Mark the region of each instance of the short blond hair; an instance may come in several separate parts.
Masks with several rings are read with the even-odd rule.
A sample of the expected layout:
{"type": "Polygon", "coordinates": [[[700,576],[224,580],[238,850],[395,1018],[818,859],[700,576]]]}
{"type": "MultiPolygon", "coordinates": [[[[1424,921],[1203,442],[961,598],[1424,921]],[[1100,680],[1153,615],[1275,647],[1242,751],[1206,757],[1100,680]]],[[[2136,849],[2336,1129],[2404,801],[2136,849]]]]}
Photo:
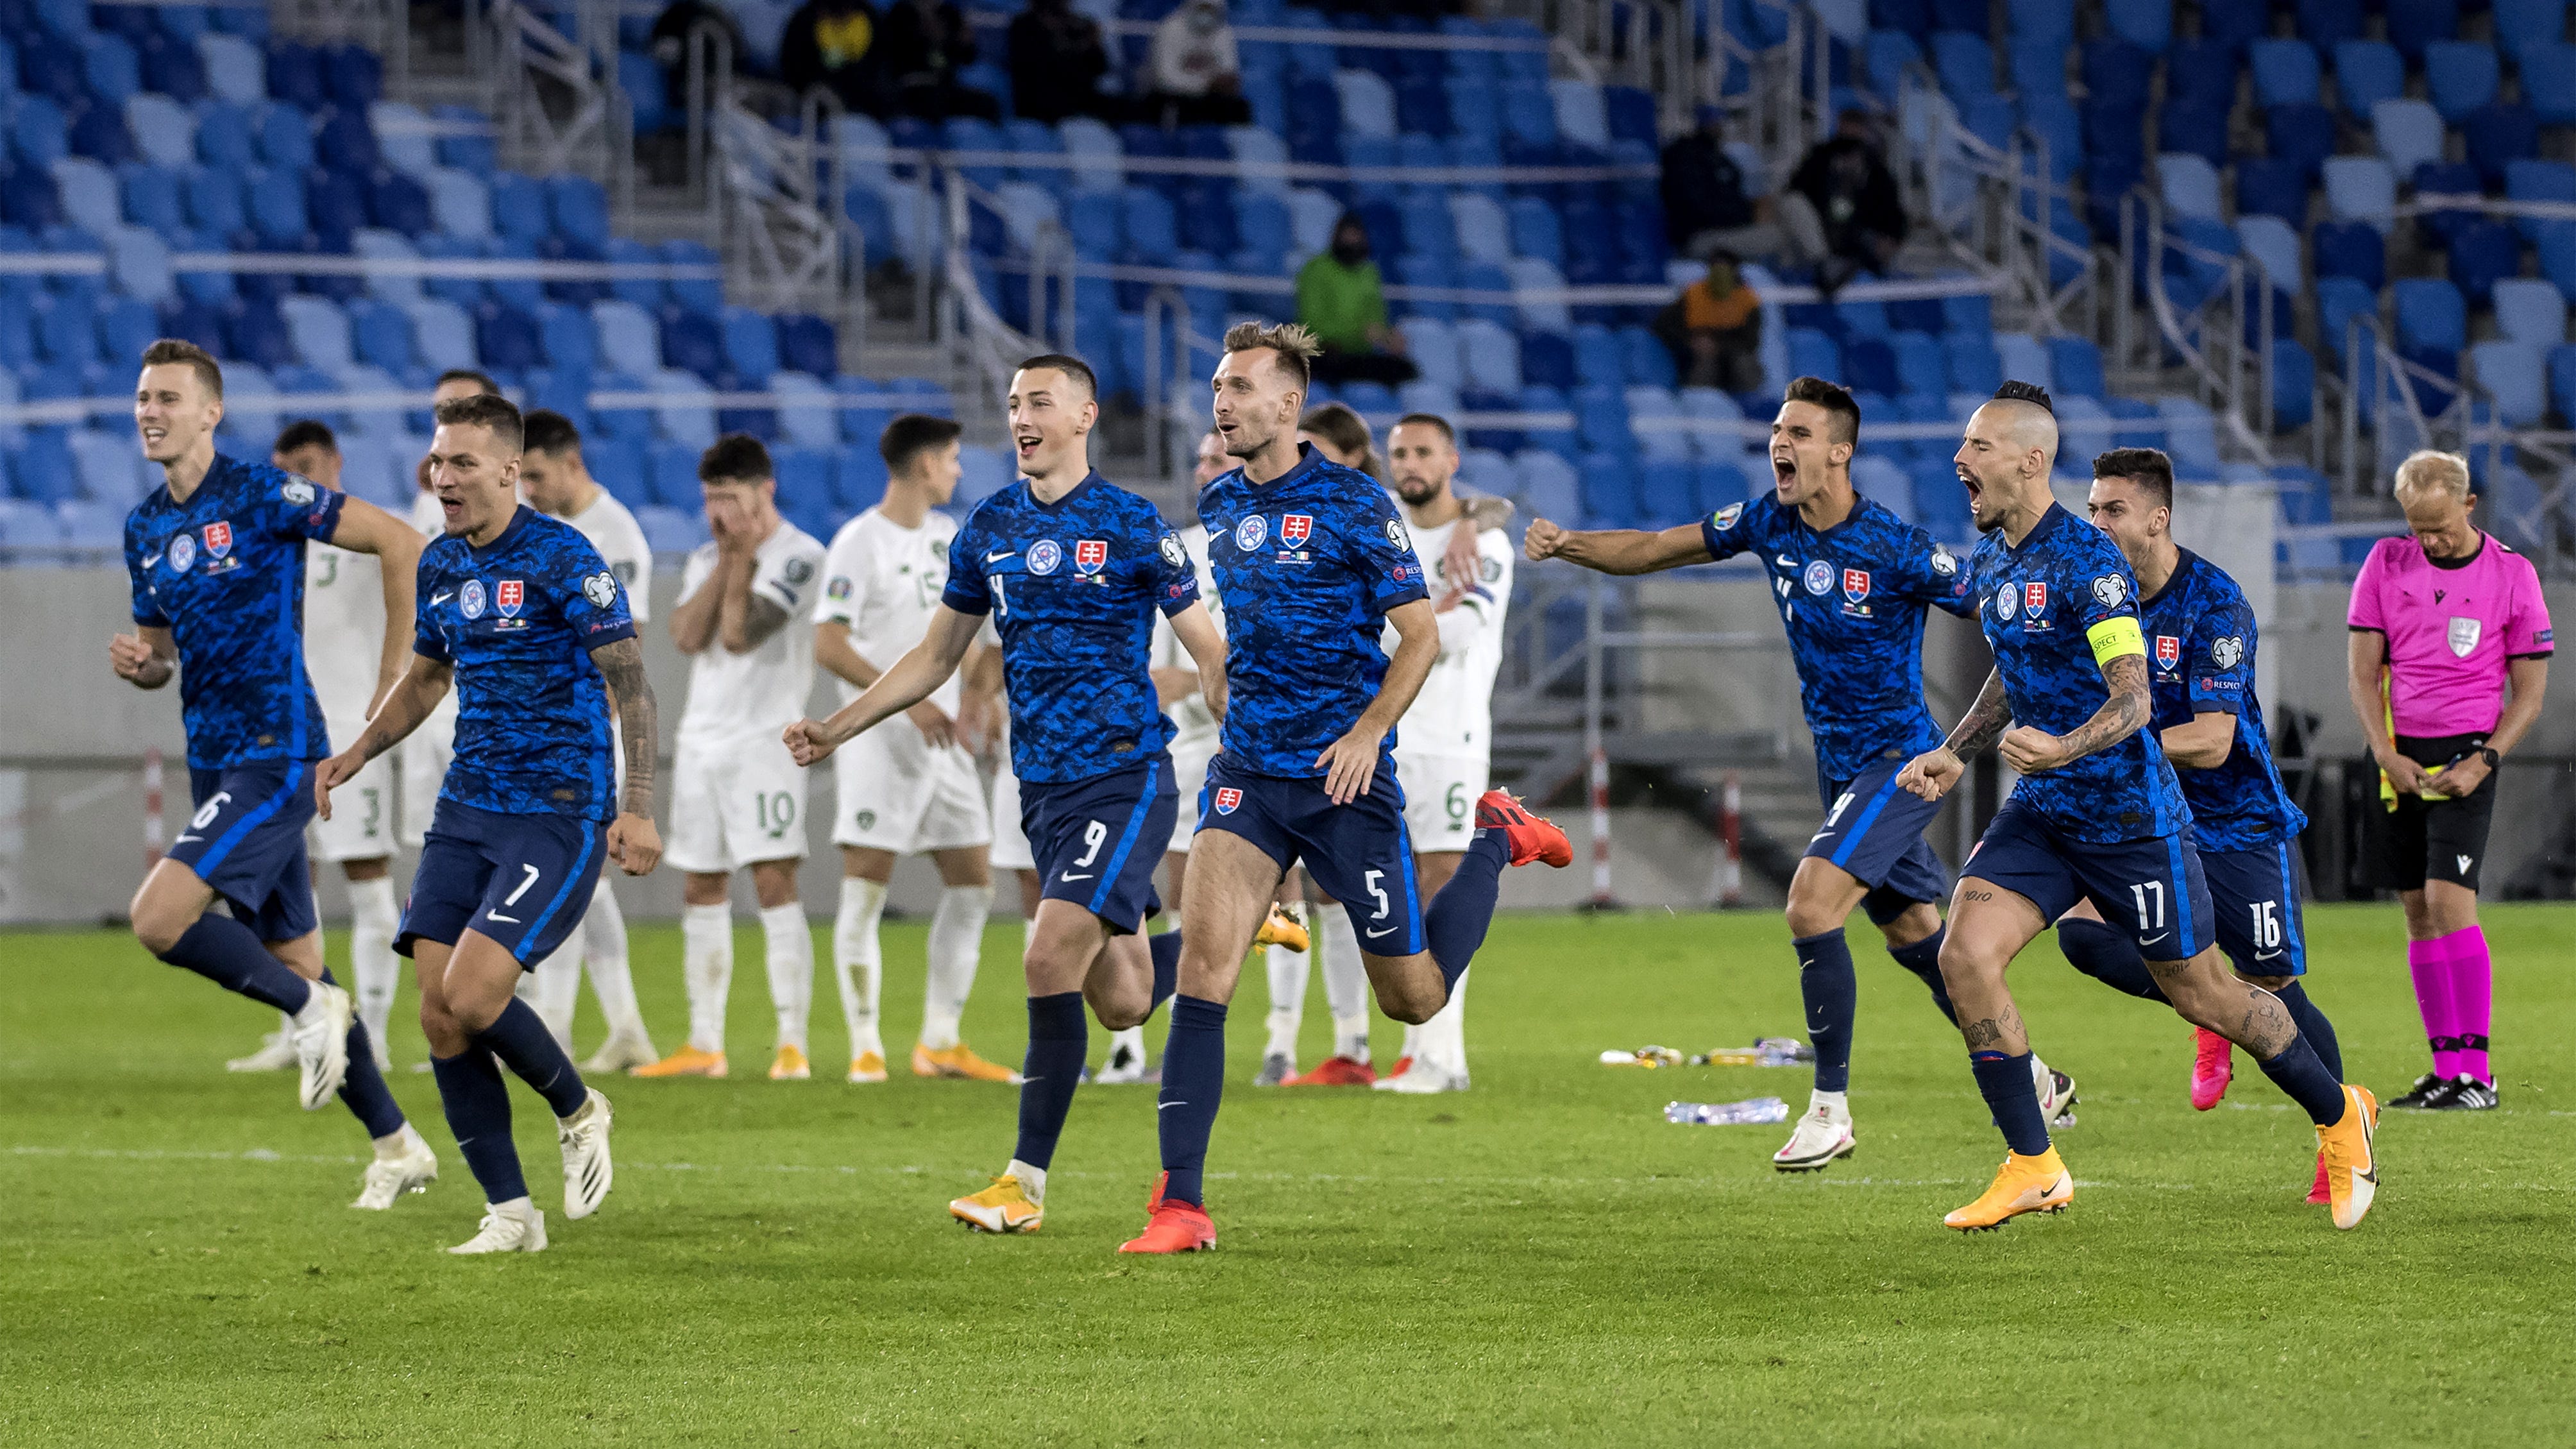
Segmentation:
{"type": "Polygon", "coordinates": [[[1221,341],[1227,353],[1264,349],[1274,350],[1279,366],[1293,377],[1298,391],[1303,394],[1311,383],[1311,361],[1323,351],[1322,344],[1313,331],[1301,323],[1265,324],[1256,320],[1248,320],[1231,325],[1221,341]]]}
{"type": "Polygon", "coordinates": [[[2402,500],[2437,488],[2456,499],[2466,499],[2471,491],[2471,477],[2468,462],[2462,455],[2432,450],[2419,450],[2409,455],[2398,467],[2394,476],[2393,493],[2402,500]]]}

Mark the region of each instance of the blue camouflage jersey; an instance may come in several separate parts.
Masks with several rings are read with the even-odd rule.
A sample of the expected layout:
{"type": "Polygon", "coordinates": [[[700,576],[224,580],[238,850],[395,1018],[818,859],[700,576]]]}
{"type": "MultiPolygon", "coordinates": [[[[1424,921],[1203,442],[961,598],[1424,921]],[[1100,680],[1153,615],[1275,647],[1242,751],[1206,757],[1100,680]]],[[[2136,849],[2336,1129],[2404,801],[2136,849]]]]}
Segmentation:
{"type": "Polygon", "coordinates": [[[1921,649],[1926,606],[1936,606],[1963,617],[1975,609],[1965,567],[1926,533],[1864,496],[1841,523],[1820,533],[1769,493],[1717,511],[1701,523],[1702,538],[1713,560],[1754,552],[1768,574],[1799,679],[1803,714],[1814,738],[1819,775],[1825,782],[1850,782],[1876,761],[1908,759],[1939,744],[1943,736],[1924,702],[1921,649]]]}
{"type": "MultiPolygon", "coordinates": [[[[2143,651],[2134,577],[2109,536],[2053,503],[2017,549],[1998,530],[1983,537],[1972,558],[1972,586],[2015,724],[2062,736],[2083,725],[2108,702],[2101,661],[2143,651]]],[[[2011,795],[2068,839],[2096,845],[2175,834],[2191,819],[2172,770],[2151,727],[2061,768],[2020,778],[2011,795]]]]}
{"type": "MultiPolygon", "coordinates": [[[[1392,500],[1372,477],[1331,462],[1302,443],[1299,464],[1268,484],[1252,484],[1238,467],[1210,482],[1197,503],[1209,536],[1209,561],[1227,616],[1229,705],[1219,744],[1228,764],[1254,774],[1291,778],[1322,776],[1316,757],[1351,728],[1377,695],[1390,657],[1380,643],[1387,611],[1428,596],[1425,574],[1392,500]]],[[[1390,761],[1398,738],[1391,728],[1381,745],[1390,761]]]]}
{"type": "Polygon", "coordinates": [[[992,615],[1001,642],[1010,707],[1013,774],[1025,784],[1066,784],[1134,766],[1161,757],[1175,729],[1161,712],[1149,672],[1155,608],[1174,616],[1199,599],[1196,578],[1180,540],[1150,503],[1092,473],[1054,503],[1040,502],[1023,479],[975,507],[950,544],[943,605],[965,615],[992,615]]]}
{"type": "Polygon", "coordinates": [[[123,545],[132,591],[132,616],[137,625],[170,629],[176,644],[189,762],[196,769],[221,769],[263,759],[316,760],[331,753],[322,709],[304,669],[302,636],[305,542],[333,538],[346,496],[266,463],[244,462],[218,454],[204,479],[183,504],[173,499],[164,483],[126,517],[123,545]]]}
{"type": "Polygon", "coordinates": [[[2187,550],[2180,550],[2180,564],[2163,589],[2140,605],[2148,649],[2156,731],[2191,722],[2198,712],[2221,712],[2236,716],[2235,738],[2227,760],[2212,770],[2177,769],[2175,773],[2190,810],[2197,847],[2206,852],[2243,851],[2297,834],[2308,822],[2289,800],[2272,758],[2255,688],[2256,620],[2239,586],[2223,570],[2187,550]]]}
{"type": "Polygon", "coordinates": [[[497,539],[480,549],[460,535],[443,535],[425,547],[417,578],[415,652],[454,665],[458,708],[453,759],[439,797],[468,807],[506,814],[556,814],[606,823],[617,815],[608,688],[589,651],[636,634],[625,591],[590,542],[572,526],[522,505],[497,539]]]}

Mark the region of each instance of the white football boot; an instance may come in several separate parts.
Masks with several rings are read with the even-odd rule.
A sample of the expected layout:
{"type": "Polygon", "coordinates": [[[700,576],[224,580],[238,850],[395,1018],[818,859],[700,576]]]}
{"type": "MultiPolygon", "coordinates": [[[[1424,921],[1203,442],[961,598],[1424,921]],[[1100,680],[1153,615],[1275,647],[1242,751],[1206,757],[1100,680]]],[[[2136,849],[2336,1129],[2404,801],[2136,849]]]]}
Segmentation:
{"type": "Polygon", "coordinates": [[[419,1193],[438,1178],[438,1165],[436,1156],[424,1139],[406,1123],[403,1155],[393,1158],[375,1158],[365,1170],[361,1195],[350,1205],[356,1209],[387,1210],[406,1192],[419,1193]]]}
{"type": "Polygon", "coordinates": [[[262,1036],[260,1047],[251,1054],[227,1060],[225,1065],[227,1072],[246,1073],[288,1070],[298,1064],[291,1036],[293,1021],[291,1014],[280,1012],[280,1029],[262,1036]]]}
{"type": "Polygon", "coordinates": [[[1811,1091],[1811,1106],[1799,1119],[1788,1142],[1773,1157],[1775,1169],[1782,1172],[1807,1172],[1823,1170],[1834,1160],[1852,1155],[1857,1147],[1846,1092],[1811,1091]]]}
{"type": "Polygon", "coordinates": [[[1135,1084],[1146,1080],[1147,1063],[1143,1029],[1136,1027],[1113,1033],[1107,1060],[1092,1080],[1098,1084],[1135,1084]]]}
{"type": "Polygon", "coordinates": [[[543,1213],[522,1197],[508,1207],[488,1204],[475,1236],[467,1242],[445,1250],[452,1255],[474,1255],[516,1252],[534,1253],[544,1251],[548,1245],[543,1213]]]}
{"type": "Polygon", "coordinates": [[[2069,1128],[2077,1124],[2076,1108],[2079,1101],[2074,1080],[2066,1074],[2052,1070],[2033,1053],[2032,1058],[2034,1083],[2044,1117],[2052,1129],[2069,1128]]]}
{"type": "Polygon", "coordinates": [[[613,1185],[613,1167],[608,1149],[612,1115],[609,1100],[595,1089],[589,1089],[586,1103],[572,1115],[559,1120],[559,1140],[565,1175],[564,1213],[568,1219],[579,1220],[595,1213],[613,1185]]]}
{"type": "Polygon", "coordinates": [[[649,1039],[628,1034],[611,1036],[590,1059],[580,1064],[580,1070],[586,1075],[603,1075],[621,1073],[635,1067],[651,1065],[662,1058],[649,1039]]]}
{"type": "Polygon", "coordinates": [[[1446,1092],[1463,1092],[1470,1089],[1470,1075],[1462,1070],[1453,1072],[1421,1056],[1415,1056],[1405,1072],[1371,1082],[1372,1089],[1401,1094],[1432,1094],[1446,1092]]]}
{"type": "Polygon", "coordinates": [[[347,1039],[355,1008],[349,993],[333,984],[311,982],[311,995],[305,1007],[294,1015],[290,1037],[299,1070],[299,1098],[305,1110],[316,1110],[331,1101],[343,1083],[348,1065],[347,1039]]]}

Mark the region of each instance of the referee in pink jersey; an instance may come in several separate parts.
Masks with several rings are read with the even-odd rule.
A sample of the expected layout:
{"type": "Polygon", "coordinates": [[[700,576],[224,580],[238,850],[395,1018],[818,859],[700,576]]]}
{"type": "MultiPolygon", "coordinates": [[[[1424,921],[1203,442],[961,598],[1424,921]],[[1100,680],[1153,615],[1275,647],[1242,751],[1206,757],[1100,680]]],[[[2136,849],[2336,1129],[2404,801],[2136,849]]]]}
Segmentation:
{"type": "Polygon", "coordinates": [[[2476,916],[2476,895],[2497,793],[2494,771],[2536,721],[2542,709],[2553,632],[2533,564],[2471,523],[2470,470],[2459,455],[2419,450],[2398,467],[2394,490],[2411,532],[2379,541],[2359,572],[2349,610],[2349,693],[2371,751],[2394,794],[2383,828],[2376,831],[2375,883],[2399,891],[2405,912],[2410,970],[2434,1068],[2388,1106],[2434,1110],[2491,1110],[2499,1101],[2489,1061],[2491,978],[2489,950],[2476,916]]]}

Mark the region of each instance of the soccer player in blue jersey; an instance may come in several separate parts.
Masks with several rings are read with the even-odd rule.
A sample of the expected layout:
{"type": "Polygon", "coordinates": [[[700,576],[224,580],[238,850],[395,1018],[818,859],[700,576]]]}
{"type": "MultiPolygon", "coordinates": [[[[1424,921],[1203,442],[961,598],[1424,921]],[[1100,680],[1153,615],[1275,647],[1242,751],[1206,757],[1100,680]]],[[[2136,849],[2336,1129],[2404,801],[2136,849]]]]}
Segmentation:
{"type": "Polygon", "coordinates": [[[129,915],[137,939],[157,957],[290,1015],[302,1106],[311,1111],[338,1093],[376,1143],[356,1207],[382,1209],[436,1178],[436,1158],[393,1101],[350,997],[325,970],[305,840],[314,762],[329,753],[326,720],[304,668],[302,634],[306,544],[315,540],[379,558],[388,616],[408,618],[419,538],[404,522],[373,506],[268,464],[218,454],[213,433],[224,414],[222,372],[212,357],[191,343],[164,339],[143,351],[134,413],[144,455],[163,469],[165,481],[127,516],[123,537],[137,634],[111,639],[109,661],[117,675],[146,690],[180,681],[195,813],[134,895],[129,915]],[[230,915],[208,910],[219,896],[230,915]]]}
{"type": "MultiPolygon", "coordinates": [[[[1848,467],[1858,445],[1861,411],[1848,391],[1819,377],[1800,377],[1788,386],[1770,432],[1774,490],[1700,520],[1661,531],[1570,532],[1542,519],[1532,522],[1523,546],[1532,561],[1555,557],[1610,574],[1640,574],[1752,554],[1761,562],[1789,639],[1826,814],[1792,879],[1785,908],[1817,1065],[1809,1107],[1772,1161],[1783,1172],[1820,1170],[1856,1148],[1847,1088],[1856,1016],[1856,976],[1843,927],[1855,907],[1866,909],[1895,960],[1929,986],[1935,1005],[1955,1022],[1939,968],[1948,873],[1923,837],[1939,806],[1895,787],[1896,771],[1941,736],[1924,702],[1920,642],[1929,606],[1964,616],[1974,608],[1961,562],[1927,534],[1854,490],[1848,467]]],[[[2071,1120],[2074,1082],[2033,1058],[2034,1084],[2051,1121],[2071,1120]]]]}
{"type": "Polygon", "coordinates": [[[2058,428],[2044,391],[2011,381],[1971,417],[1955,461],[1982,538],[1970,564],[1971,587],[1997,666],[1948,740],[1911,761],[1896,777],[1903,788],[1935,801],[1963,776],[1965,756],[1994,745],[2021,777],[1966,864],[1954,898],[1941,964],[1979,1087],[2010,1150],[1990,1188],[1944,1220],[1956,1230],[1990,1229],[2026,1212],[2059,1212],[2072,1200],[2072,1179],[2052,1144],[2029,1077],[2029,1039],[2004,978],[2020,949],[2082,900],[2137,944],[2161,992],[2182,1016],[2250,1050],[2270,1078],[2311,1115],[2328,1164],[2334,1226],[2357,1227],[2375,1196],[2375,1100],[2366,1089],[2338,1083],[2278,997],[2229,973],[2213,938],[2215,919],[2187,804],[2155,732],[2147,645],[2140,629],[2136,579],[2112,539],[2055,504],[2049,486],[2058,428]]]}
{"type": "Polygon", "coordinates": [[[609,1100],[586,1085],[564,1047],[514,988],[575,929],[593,896],[603,857],[635,876],[651,871],[662,850],[652,818],[658,718],[623,585],[580,531],[518,501],[522,416],[505,398],[482,394],[438,403],[429,462],[445,531],[420,558],[411,663],[353,746],[321,764],[315,790],[327,814],[330,791],[420,726],[453,683],[458,697],[455,743],[395,946],[416,962],[423,1028],[447,1119],[488,1204],[476,1235],[450,1253],[540,1252],[548,1245],[544,1216],[531,1203],[513,1140],[504,1064],[536,1090],[556,1116],[568,1218],[593,1214],[613,1185],[609,1100]],[[622,731],[626,771],[622,803],[615,795],[611,710],[622,731]]]}
{"type": "Polygon", "coordinates": [[[1167,748],[1175,727],[1160,711],[1150,669],[1155,610],[1160,610],[1196,663],[1211,710],[1225,713],[1224,651],[1179,538],[1146,501],[1105,481],[1089,465],[1088,442],[1099,415],[1094,374],[1080,359],[1054,353],[1027,359],[1013,375],[1006,405],[1022,480],[976,506],[949,546],[947,583],[923,639],[827,721],[799,720],[783,736],[799,765],[811,765],[851,738],[925,699],[958,668],[988,614],[998,632],[1010,706],[1012,771],[1019,783],[1022,826],[1044,885],[1025,956],[1029,1025],[1014,1156],[989,1188],[950,1202],[951,1216],[981,1232],[1037,1232],[1043,1223],[1047,1172],[1088,1053],[1084,1001],[1113,1032],[1141,1024],[1170,992],[1182,944],[1174,933],[1145,940],[1139,928],[1161,908],[1151,878],[1176,823],[1177,787],[1167,748]]]}
{"type": "MultiPolygon", "coordinates": [[[[2115,541],[2137,580],[2158,743],[2175,768],[2214,909],[2214,935],[2237,975],[2277,996],[2330,1073],[2342,1077],[2337,1033],[2302,987],[2307,965],[2295,840],[2307,818],[2288,797],[2272,758],[2255,686],[2259,626],[2236,581],[2210,561],[2179,547],[2170,533],[2174,486],[2170,459],[2154,448],[2123,448],[2097,455],[2089,500],[2092,522],[2115,541]]],[[[2060,949],[2077,968],[2133,996],[2165,1000],[2133,939],[2107,925],[2086,901],[2057,922],[2060,949]]],[[[2232,1077],[2233,1044],[2223,1035],[2197,1027],[2191,1104],[2204,1112],[2221,1101],[2232,1077]]],[[[2321,1151],[2310,1202],[2329,1203],[2329,1174],[2321,1151]]]]}
{"type": "Polygon", "coordinates": [[[1225,665],[1231,700],[1200,798],[1183,920],[1179,992],[1173,1004],[1157,1118],[1164,1173],[1149,1202],[1149,1225],[1120,1251],[1169,1254],[1215,1246],[1215,1231],[1204,1207],[1203,1166],[1222,1091],[1225,1015],[1245,956],[1289,867],[1303,863],[1315,885],[1350,912],[1380,1008],[1409,1025],[1427,1021],[1444,1005],[1486,934],[1504,866],[1542,858],[1562,867],[1572,856],[1563,834],[1494,790],[1477,803],[1477,831],[1449,883],[1423,908],[1392,755],[1396,725],[1426,679],[1440,648],[1436,617],[1410,537],[1387,493],[1369,476],[1331,462],[1295,439],[1318,343],[1305,327],[1246,322],[1229,329],[1212,383],[1214,428],[1240,467],[1219,476],[1199,496],[1211,567],[1228,612],[1225,665]],[[1389,625],[1400,638],[1391,660],[1379,641],[1389,625]]]}

